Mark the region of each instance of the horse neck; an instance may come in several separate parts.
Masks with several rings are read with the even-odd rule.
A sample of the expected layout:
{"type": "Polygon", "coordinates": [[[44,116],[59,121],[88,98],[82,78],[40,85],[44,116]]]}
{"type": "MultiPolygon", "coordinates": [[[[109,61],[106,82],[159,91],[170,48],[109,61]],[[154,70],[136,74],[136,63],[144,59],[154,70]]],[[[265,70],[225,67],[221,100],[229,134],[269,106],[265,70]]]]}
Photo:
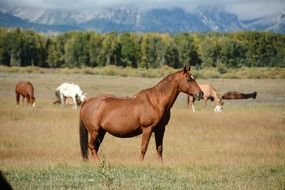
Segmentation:
{"type": "Polygon", "coordinates": [[[153,91],[152,93],[156,101],[157,105],[161,111],[170,110],[176,100],[178,95],[180,92],[178,88],[178,84],[175,82],[175,78],[170,76],[168,76],[159,83],[152,89],[153,91]]]}
{"type": "Polygon", "coordinates": [[[216,91],[215,90],[212,94],[212,96],[213,96],[216,103],[216,105],[221,105],[222,99],[220,98],[219,97],[216,91]]]}

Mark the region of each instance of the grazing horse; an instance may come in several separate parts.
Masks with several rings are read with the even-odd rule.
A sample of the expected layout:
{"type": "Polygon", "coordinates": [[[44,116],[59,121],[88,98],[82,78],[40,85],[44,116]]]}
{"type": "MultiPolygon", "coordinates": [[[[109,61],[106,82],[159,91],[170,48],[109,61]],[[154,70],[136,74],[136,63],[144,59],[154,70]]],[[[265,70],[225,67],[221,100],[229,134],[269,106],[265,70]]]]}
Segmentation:
{"type": "MultiPolygon", "coordinates": [[[[207,104],[207,100],[215,101],[216,105],[216,106],[214,110],[216,112],[222,112],[223,108],[223,102],[221,98],[219,96],[215,88],[210,84],[199,84],[199,86],[203,92],[204,106],[208,105],[207,104]]],[[[191,96],[187,96],[187,105],[188,103],[188,106],[191,101],[191,106],[194,113],[195,111],[194,103],[195,101],[195,97],[191,96]]]]}
{"type": "MultiPolygon", "coordinates": [[[[65,83],[67,82],[63,83],[59,86],[57,88],[55,92],[56,97],[60,100],[62,104],[65,104],[65,100],[67,97],[71,97],[73,101],[73,109],[77,109],[78,98],[82,103],[86,98],[85,94],[83,94],[83,93],[78,85],[73,83],[65,83]]],[[[55,104],[57,101],[54,102],[54,103],[55,104]]]]}
{"type": "Polygon", "coordinates": [[[82,157],[88,160],[88,147],[96,161],[100,160],[97,153],[106,133],[107,132],[116,137],[124,138],[133,137],[142,134],[141,154],[139,159],[143,160],[147,149],[152,132],[154,132],[155,136],[156,148],[158,157],[162,162],[163,139],[165,128],[169,121],[170,117],[170,110],[174,103],[179,93],[182,92],[200,99],[203,95],[201,90],[190,72],[190,66],[188,70],[184,66],[184,69],[173,74],[170,74],[153,87],[139,92],[135,95],[131,97],[120,98],[109,95],[105,96],[98,96],[89,99],[82,104],[80,112],[80,119],[79,132],[82,157]],[[88,144],[88,131],[90,135],[90,140],[88,144]]]}
{"type": "Polygon", "coordinates": [[[16,96],[16,104],[19,105],[20,97],[21,96],[23,97],[22,102],[24,103],[25,98],[27,98],[27,103],[32,105],[34,108],[35,104],[34,89],[32,83],[28,81],[20,81],[20,82],[16,84],[15,90],[16,96]]]}
{"type": "Polygon", "coordinates": [[[222,99],[232,100],[235,99],[247,99],[251,98],[256,99],[257,93],[258,92],[249,93],[245,94],[247,93],[242,93],[235,91],[231,91],[226,93],[222,96],[222,99]]]}

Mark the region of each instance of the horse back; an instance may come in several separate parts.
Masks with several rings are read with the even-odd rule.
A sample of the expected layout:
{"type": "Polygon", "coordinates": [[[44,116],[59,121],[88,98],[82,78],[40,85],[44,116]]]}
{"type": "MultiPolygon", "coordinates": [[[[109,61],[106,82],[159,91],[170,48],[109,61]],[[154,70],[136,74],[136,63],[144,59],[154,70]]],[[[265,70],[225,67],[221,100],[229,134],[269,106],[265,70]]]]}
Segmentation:
{"type": "Polygon", "coordinates": [[[199,84],[199,86],[203,92],[204,93],[204,97],[206,97],[215,96],[216,92],[216,89],[210,84],[199,84]]]}
{"type": "Polygon", "coordinates": [[[66,97],[72,97],[77,95],[81,95],[82,94],[82,90],[80,89],[79,85],[72,83],[67,83],[65,82],[63,83],[59,86],[56,88],[56,95],[59,99],[59,94],[63,94],[66,97]]]}
{"type": "Polygon", "coordinates": [[[102,98],[100,97],[91,97],[93,98],[88,98],[87,100],[82,103],[80,111],[80,118],[83,119],[90,117],[95,113],[93,112],[98,112],[98,109],[100,105],[102,102],[102,98]]]}
{"type": "Polygon", "coordinates": [[[32,83],[28,81],[19,81],[21,82],[17,83],[15,90],[17,94],[20,94],[25,96],[30,95],[28,96],[34,97],[34,89],[32,83]]]}

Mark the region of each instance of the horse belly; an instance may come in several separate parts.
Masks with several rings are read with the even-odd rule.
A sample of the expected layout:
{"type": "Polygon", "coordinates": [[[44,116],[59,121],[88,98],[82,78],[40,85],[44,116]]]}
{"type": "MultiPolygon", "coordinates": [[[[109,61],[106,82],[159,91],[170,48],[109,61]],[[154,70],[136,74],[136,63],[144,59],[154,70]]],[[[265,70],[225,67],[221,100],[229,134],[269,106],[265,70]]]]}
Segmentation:
{"type": "Polygon", "coordinates": [[[107,130],[109,134],[110,133],[112,135],[116,137],[123,138],[128,138],[137,136],[141,134],[142,134],[142,132],[141,128],[137,128],[137,129],[129,131],[125,131],[123,132],[121,131],[107,130]]]}
{"type": "Polygon", "coordinates": [[[104,119],[103,119],[101,124],[103,129],[104,129],[109,133],[114,136],[119,137],[123,137],[121,138],[127,137],[131,137],[136,136],[142,133],[140,124],[135,114],[129,113],[115,113],[109,112],[104,119]]]}

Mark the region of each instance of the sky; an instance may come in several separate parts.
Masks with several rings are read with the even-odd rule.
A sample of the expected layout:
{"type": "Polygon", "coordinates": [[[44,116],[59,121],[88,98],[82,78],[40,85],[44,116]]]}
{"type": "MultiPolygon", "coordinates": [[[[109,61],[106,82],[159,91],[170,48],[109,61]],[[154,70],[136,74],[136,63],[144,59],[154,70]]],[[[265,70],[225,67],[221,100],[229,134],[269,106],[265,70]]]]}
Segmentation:
{"type": "Polygon", "coordinates": [[[0,0],[0,3],[8,4],[18,6],[22,6],[38,8],[50,8],[79,9],[91,9],[103,7],[122,6],[132,6],[137,7],[142,9],[159,8],[165,8],[180,7],[190,11],[194,10],[198,6],[207,6],[213,5],[224,8],[228,11],[236,14],[241,19],[252,19],[257,17],[264,16],[272,14],[277,13],[283,10],[285,13],[285,0],[0,0]]]}

